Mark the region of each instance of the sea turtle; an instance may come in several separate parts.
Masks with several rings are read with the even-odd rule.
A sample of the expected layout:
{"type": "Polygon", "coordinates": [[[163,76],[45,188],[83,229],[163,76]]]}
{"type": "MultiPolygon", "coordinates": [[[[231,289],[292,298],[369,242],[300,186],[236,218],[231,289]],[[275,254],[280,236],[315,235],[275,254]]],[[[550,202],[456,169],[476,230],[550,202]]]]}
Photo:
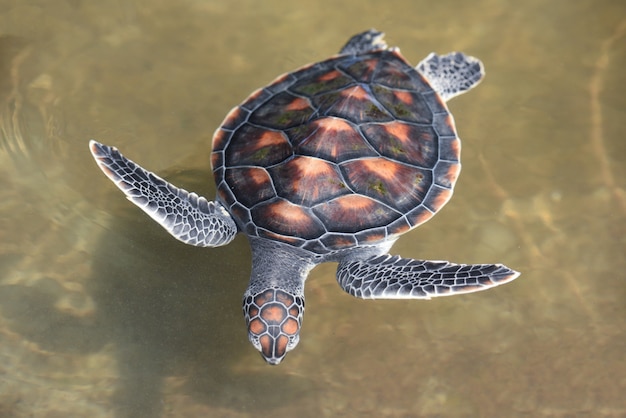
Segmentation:
{"type": "Polygon", "coordinates": [[[321,262],[338,262],[337,279],[340,286],[352,296],[369,299],[420,299],[480,291],[515,279],[519,273],[501,264],[455,264],[443,261],[413,260],[387,254],[399,236],[430,219],[450,199],[460,168],[460,141],[445,101],[476,86],[485,74],[480,60],[457,52],[442,56],[431,53],[415,68],[411,67],[396,48],[388,48],[381,32],[372,29],[353,36],[336,56],[283,75],[254,93],[231,111],[214,134],[211,160],[218,193],[214,202],[174,186],[121,155],[116,148],[90,141],[90,150],[103,172],[136,204],[177,239],[191,245],[213,247],[230,243],[239,231],[247,236],[252,250],[252,269],[249,285],[243,297],[243,309],[250,340],[269,364],[277,364],[297,345],[304,312],[304,284],[311,269],[321,262]]]}

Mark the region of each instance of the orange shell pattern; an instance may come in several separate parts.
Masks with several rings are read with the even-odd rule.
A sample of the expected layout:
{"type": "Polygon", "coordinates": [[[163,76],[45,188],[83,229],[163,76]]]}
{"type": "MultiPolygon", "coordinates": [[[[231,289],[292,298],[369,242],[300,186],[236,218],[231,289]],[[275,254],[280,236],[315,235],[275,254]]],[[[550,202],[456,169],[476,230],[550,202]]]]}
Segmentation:
{"type": "Polygon", "coordinates": [[[423,77],[395,50],[381,50],[358,55],[340,55],[281,76],[268,86],[255,92],[230,112],[214,136],[212,161],[219,199],[230,211],[242,231],[248,235],[266,237],[322,254],[393,238],[430,219],[450,199],[460,168],[460,144],[452,118],[444,102],[423,77]]]}

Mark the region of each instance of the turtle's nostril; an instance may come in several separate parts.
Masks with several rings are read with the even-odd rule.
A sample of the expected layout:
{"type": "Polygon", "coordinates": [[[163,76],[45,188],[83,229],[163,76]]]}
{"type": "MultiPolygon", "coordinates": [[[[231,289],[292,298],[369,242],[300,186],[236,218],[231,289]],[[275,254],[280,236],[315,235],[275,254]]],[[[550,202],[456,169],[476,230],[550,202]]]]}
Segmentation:
{"type": "Polygon", "coordinates": [[[271,365],[277,365],[281,363],[283,358],[284,357],[278,358],[271,358],[265,357],[262,353],[262,356],[267,363],[271,365]]]}

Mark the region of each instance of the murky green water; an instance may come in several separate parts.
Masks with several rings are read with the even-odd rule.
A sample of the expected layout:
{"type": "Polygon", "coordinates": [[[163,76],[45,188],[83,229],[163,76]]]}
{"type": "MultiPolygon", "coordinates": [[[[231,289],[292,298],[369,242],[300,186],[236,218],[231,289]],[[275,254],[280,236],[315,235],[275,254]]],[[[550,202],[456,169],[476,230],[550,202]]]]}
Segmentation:
{"type": "Polygon", "coordinates": [[[626,417],[626,128],[626,5],[619,1],[553,1],[405,2],[157,1],[0,1],[0,417],[267,417],[271,416],[458,417],[626,417]],[[176,242],[122,196],[94,165],[86,145],[91,137],[122,148],[125,154],[181,186],[214,197],[208,158],[211,134],[231,107],[279,74],[336,52],[351,35],[371,26],[386,31],[389,44],[398,45],[413,64],[431,51],[463,50],[484,60],[488,76],[480,87],[450,103],[463,141],[463,170],[453,199],[436,218],[401,239],[393,251],[407,257],[473,262],[502,262],[524,273],[517,281],[487,292],[430,301],[360,301],[342,292],[334,281],[334,264],[317,267],[307,283],[307,312],[300,344],[279,367],[267,366],[248,342],[240,308],[249,273],[250,252],[243,237],[224,249],[197,249],[176,242]]]}

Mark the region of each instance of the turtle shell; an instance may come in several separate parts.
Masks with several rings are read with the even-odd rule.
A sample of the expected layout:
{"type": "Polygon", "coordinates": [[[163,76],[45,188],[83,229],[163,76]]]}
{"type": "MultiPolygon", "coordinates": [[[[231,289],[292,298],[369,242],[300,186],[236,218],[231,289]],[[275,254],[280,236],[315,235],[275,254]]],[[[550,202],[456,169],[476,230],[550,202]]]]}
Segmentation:
{"type": "Polygon", "coordinates": [[[460,168],[460,144],[452,118],[445,103],[424,77],[405,60],[397,49],[382,49],[356,55],[338,55],[279,77],[268,86],[256,91],[229,113],[214,135],[212,161],[219,199],[230,212],[243,232],[251,236],[259,236],[291,244],[321,254],[361,245],[369,245],[391,239],[427,221],[450,199],[460,168]]]}

